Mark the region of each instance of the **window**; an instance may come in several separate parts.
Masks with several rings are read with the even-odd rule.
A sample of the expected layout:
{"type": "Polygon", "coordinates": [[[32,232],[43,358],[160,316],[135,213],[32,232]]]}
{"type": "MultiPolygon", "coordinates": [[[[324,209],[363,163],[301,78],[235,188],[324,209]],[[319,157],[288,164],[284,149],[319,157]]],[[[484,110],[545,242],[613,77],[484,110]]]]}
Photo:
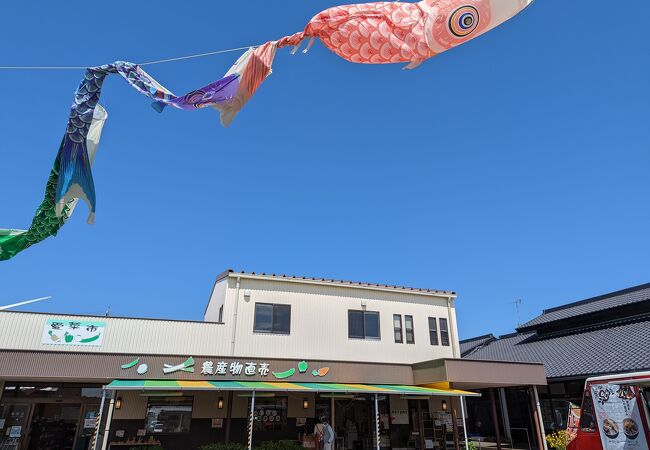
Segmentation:
{"type": "Polygon", "coordinates": [[[370,339],[380,339],[379,312],[349,310],[349,338],[370,339]]]}
{"type": "Polygon", "coordinates": [[[402,326],[401,315],[395,314],[394,316],[393,314],[394,329],[394,333],[395,343],[403,343],[402,326]]]}
{"type": "Polygon", "coordinates": [[[413,317],[409,315],[405,315],[405,325],[406,343],[409,344],[414,344],[414,336],[413,317]]]}
{"type": "Polygon", "coordinates": [[[439,342],[437,328],[437,323],[436,318],[430,317],[428,319],[429,328],[430,344],[433,345],[439,345],[439,342]]]}
{"type": "Polygon", "coordinates": [[[223,304],[219,307],[218,316],[218,323],[223,323],[223,312],[224,306],[223,304]]]}
{"type": "Polygon", "coordinates": [[[254,418],[254,431],[284,431],[287,425],[287,413],[288,397],[262,398],[256,398],[255,405],[255,409],[253,414],[254,418]]]}
{"type": "Polygon", "coordinates": [[[162,397],[149,400],[145,422],[145,428],[148,434],[165,434],[188,433],[190,430],[190,425],[192,413],[192,397],[162,397]]]}
{"type": "Polygon", "coordinates": [[[446,318],[440,318],[439,320],[440,336],[440,340],[442,345],[444,346],[448,346],[450,345],[449,336],[448,323],[446,318]]]}
{"type": "Polygon", "coordinates": [[[582,404],[582,410],[580,419],[579,423],[582,431],[585,432],[592,432],[596,431],[593,409],[593,404],[592,399],[590,393],[590,386],[585,390],[584,398],[582,404]]]}
{"type": "Polygon", "coordinates": [[[290,334],[290,327],[291,309],[290,305],[274,304],[256,303],[255,308],[254,332],[280,334],[290,334]]]}

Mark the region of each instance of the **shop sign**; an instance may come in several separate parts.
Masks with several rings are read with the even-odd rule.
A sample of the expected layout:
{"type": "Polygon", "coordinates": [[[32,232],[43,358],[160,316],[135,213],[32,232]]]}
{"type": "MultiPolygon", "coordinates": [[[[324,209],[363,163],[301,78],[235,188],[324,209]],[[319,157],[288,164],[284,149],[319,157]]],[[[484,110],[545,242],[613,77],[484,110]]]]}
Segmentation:
{"type": "Polygon", "coordinates": [[[391,423],[394,424],[409,424],[409,421],[408,410],[404,409],[391,409],[391,423]]]}
{"type": "Polygon", "coordinates": [[[22,426],[11,426],[9,436],[11,438],[20,438],[21,436],[22,426]]]}
{"type": "Polygon", "coordinates": [[[639,406],[637,402],[638,388],[634,386],[622,385],[618,386],[607,384],[592,384],[591,389],[599,431],[603,450],[644,449],[648,448],[639,411],[639,406]]]}
{"type": "MultiPolygon", "coordinates": [[[[257,376],[262,377],[266,377],[270,375],[276,379],[288,379],[292,377],[297,373],[303,374],[308,372],[309,364],[304,360],[299,362],[297,366],[281,372],[272,371],[270,363],[266,362],[252,361],[235,361],[227,362],[223,360],[205,360],[201,362],[200,369],[192,356],[182,362],[175,364],[165,363],[162,369],[163,375],[173,374],[179,372],[184,372],[195,373],[195,368],[203,376],[228,376],[242,378],[257,376]]],[[[136,372],[140,375],[144,375],[148,372],[149,366],[145,363],[141,363],[141,358],[137,358],[120,366],[122,370],[128,370],[137,366],[136,372]]],[[[323,367],[310,371],[311,376],[318,378],[326,376],[329,372],[329,367],[323,367]]]]}
{"type": "Polygon", "coordinates": [[[105,329],[105,322],[78,321],[72,320],[52,319],[46,321],[42,335],[42,344],[47,344],[83,346],[101,346],[105,329]]]}
{"type": "Polygon", "coordinates": [[[85,418],[84,421],[84,426],[83,424],[84,429],[95,428],[97,423],[97,419],[95,418],[85,418]]]}
{"type": "Polygon", "coordinates": [[[211,428],[223,428],[223,418],[213,418],[211,424],[211,428]]]}

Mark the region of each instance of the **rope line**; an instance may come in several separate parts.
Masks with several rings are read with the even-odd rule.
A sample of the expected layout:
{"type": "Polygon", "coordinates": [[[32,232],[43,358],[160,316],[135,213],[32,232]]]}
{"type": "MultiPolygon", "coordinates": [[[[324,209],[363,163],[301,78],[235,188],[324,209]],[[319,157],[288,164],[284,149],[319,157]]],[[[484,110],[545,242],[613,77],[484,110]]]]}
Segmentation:
{"type": "MultiPolygon", "coordinates": [[[[137,65],[141,66],[159,64],[203,57],[238,51],[245,50],[257,47],[260,45],[251,45],[240,47],[227,49],[208,52],[158,60],[148,61],[137,65]]],[[[0,66],[0,70],[81,70],[86,69],[89,67],[96,67],[92,65],[86,66],[0,66]]]]}

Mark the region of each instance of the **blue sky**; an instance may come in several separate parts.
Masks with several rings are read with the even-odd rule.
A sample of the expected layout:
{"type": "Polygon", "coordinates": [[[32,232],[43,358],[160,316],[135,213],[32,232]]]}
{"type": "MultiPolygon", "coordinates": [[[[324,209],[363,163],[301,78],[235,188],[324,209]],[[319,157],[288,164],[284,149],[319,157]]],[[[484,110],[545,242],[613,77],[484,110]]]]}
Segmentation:
{"type": "MultiPolygon", "coordinates": [[[[228,130],[221,127],[214,110],[154,112],[149,102],[116,76],[106,81],[101,101],[109,113],[94,169],[97,197],[96,223],[88,226],[83,204],[59,234],[0,265],[0,304],[49,294],[55,299],[26,309],[73,313],[103,313],[109,305],[113,315],[200,319],[215,275],[227,268],[329,277],[458,291],[457,307],[461,339],[484,333],[509,333],[517,324],[514,299],[522,298],[521,318],[524,322],[547,307],[650,281],[648,270],[650,207],[648,122],[650,47],[645,31],[650,2],[636,1],[614,5],[603,0],[537,0],[529,9],[494,31],[406,72],[399,65],[369,66],[347,63],[317,43],[307,55],[278,51],[273,73],[228,130]]],[[[94,65],[120,60],[138,62],[256,44],[300,30],[315,13],[337,3],[331,0],[230,2],[156,2],[156,7],[107,6],[89,2],[4,2],[0,7],[0,65],[94,65]]],[[[82,74],[78,71],[0,72],[1,227],[26,228],[42,198],[45,182],[63,133],[73,93],[82,74]]],[[[178,94],[219,78],[240,54],[231,54],[149,67],[148,72],[178,94]]]]}

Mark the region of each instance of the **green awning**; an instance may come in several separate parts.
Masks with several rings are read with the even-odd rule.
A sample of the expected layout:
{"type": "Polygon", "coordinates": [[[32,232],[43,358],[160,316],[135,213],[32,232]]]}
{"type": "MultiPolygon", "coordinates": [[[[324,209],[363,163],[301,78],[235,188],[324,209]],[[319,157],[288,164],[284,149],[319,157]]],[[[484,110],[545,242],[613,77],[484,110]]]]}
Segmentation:
{"type": "Polygon", "coordinates": [[[481,396],[477,393],[452,389],[441,389],[417,386],[374,384],[357,384],[298,382],[256,382],[234,381],[194,381],[172,380],[114,380],[104,388],[111,390],[155,390],[159,391],[168,390],[182,391],[189,390],[243,391],[270,392],[314,392],[347,394],[356,393],[371,393],[401,395],[447,396],[481,396]]]}

